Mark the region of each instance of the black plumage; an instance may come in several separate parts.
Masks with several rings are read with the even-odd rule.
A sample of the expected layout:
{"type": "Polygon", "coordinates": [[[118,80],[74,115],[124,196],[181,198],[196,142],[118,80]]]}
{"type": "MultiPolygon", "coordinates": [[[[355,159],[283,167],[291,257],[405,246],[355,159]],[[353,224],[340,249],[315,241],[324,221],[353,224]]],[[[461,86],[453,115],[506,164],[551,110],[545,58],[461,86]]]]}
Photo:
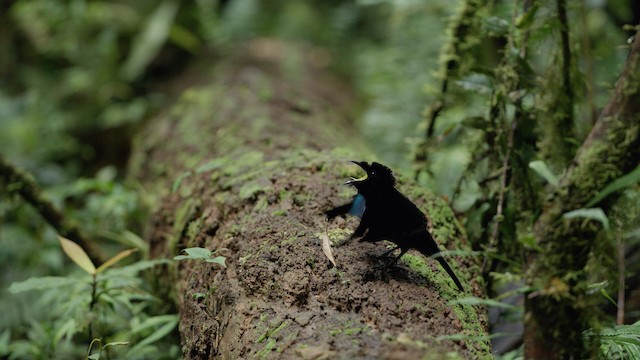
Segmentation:
{"type": "MultiPolygon", "coordinates": [[[[351,238],[360,238],[360,241],[375,242],[386,240],[393,242],[398,246],[391,250],[387,254],[397,249],[401,250],[400,254],[387,263],[385,267],[393,264],[411,248],[416,249],[425,256],[429,257],[440,252],[439,248],[427,228],[427,218],[417,206],[395,188],[395,178],[392,172],[388,167],[376,162],[371,163],[352,161],[365,170],[367,174],[364,178],[350,180],[346,183],[352,185],[357,189],[358,193],[352,202],[329,210],[325,212],[329,219],[349,213],[353,215],[361,217],[361,221],[351,238]]],[[[451,277],[459,290],[463,291],[462,285],[453,271],[441,255],[435,258],[451,277]]]]}

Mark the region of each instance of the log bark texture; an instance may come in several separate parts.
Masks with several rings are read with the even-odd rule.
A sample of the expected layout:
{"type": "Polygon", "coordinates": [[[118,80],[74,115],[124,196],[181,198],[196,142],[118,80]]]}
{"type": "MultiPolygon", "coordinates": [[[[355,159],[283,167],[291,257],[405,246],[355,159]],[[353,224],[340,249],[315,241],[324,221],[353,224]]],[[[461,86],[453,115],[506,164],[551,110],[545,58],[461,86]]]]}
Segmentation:
{"type": "MultiPolygon", "coordinates": [[[[151,120],[139,139],[130,171],[157,200],[148,235],[153,257],[172,257],[185,247],[226,248],[218,254],[226,256],[226,269],[205,261],[187,260],[176,262],[162,281],[173,288],[181,320],[179,326],[185,359],[240,358],[422,358],[428,355],[438,359],[453,351],[464,358],[490,358],[485,309],[448,302],[462,296],[436,261],[411,252],[383,279],[377,269],[386,259],[379,258],[388,246],[355,242],[333,249],[338,268],[334,268],[322,252],[320,238],[326,234],[333,242],[347,237],[357,224],[354,219],[326,221],[322,211],[349,200],[354,191],[341,184],[351,176],[360,176],[358,168],[345,161],[352,159],[373,160],[350,125],[349,110],[355,104],[348,88],[324,71],[312,66],[316,52],[292,50],[281,44],[266,40],[252,42],[242,54],[216,66],[201,66],[194,78],[197,85],[185,90],[171,109],[151,120]]],[[[400,187],[430,218],[431,231],[442,249],[469,250],[463,231],[445,202],[401,176],[400,187]]],[[[481,295],[477,264],[473,258],[448,257],[469,294],[481,295]]]]}

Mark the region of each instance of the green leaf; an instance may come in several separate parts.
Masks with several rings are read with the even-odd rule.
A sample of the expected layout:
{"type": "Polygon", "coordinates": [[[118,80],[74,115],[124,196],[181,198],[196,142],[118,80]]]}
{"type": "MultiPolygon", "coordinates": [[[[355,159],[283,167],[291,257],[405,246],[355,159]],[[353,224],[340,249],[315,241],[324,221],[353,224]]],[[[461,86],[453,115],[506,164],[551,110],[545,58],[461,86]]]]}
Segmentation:
{"type": "Polygon", "coordinates": [[[218,158],[213,160],[212,160],[200,166],[196,169],[196,173],[201,173],[206,172],[217,169],[223,166],[226,162],[226,158],[218,158]]]}
{"type": "Polygon", "coordinates": [[[640,321],[630,325],[618,325],[613,327],[600,329],[599,333],[590,328],[582,333],[584,337],[598,338],[600,345],[600,351],[603,358],[636,359],[640,357],[640,321]]]}
{"type": "Polygon", "coordinates": [[[72,241],[61,236],[57,236],[60,242],[63,250],[71,260],[75,262],[79,266],[88,273],[92,275],[96,273],[96,268],[91,260],[84,250],[77,244],[72,241]]]}
{"type": "Polygon", "coordinates": [[[194,247],[190,248],[186,248],[181,251],[187,253],[187,255],[179,255],[174,257],[174,260],[193,259],[201,259],[205,260],[210,259],[211,255],[211,251],[205,248],[198,247],[194,247]]]}
{"type": "Polygon", "coordinates": [[[590,201],[584,207],[590,207],[596,204],[609,195],[613,193],[636,184],[640,181],[640,165],[632,171],[627,174],[620,177],[613,181],[602,190],[590,201]]]}
{"type": "Polygon", "coordinates": [[[563,214],[563,219],[585,218],[598,221],[602,224],[605,230],[609,230],[609,219],[601,208],[583,208],[575,210],[563,214]]]}
{"type": "Polygon", "coordinates": [[[127,81],[132,81],[142,74],[148,65],[159,52],[162,46],[167,40],[179,6],[179,1],[175,0],[164,0],[150,15],[144,28],[133,40],[131,44],[131,51],[121,70],[122,77],[127,81]]]}
{"type": "Polygon", "coordinates": [[[522,14],[516,18],[515,24],[518,29],[525,29],[531,26],[535,18],[535,14],[536,14],[539,8],[539,3],[534,2],[524,14],[522,14]]]}
{"type": "Polygon", "coordinates": [[[118,268],[111,268],[102,273],[100,278],[101,280],[118,278],[116,279],[125,279],[130,278],[136,276],[139,272],[156,266],[161,265],[169,264],[171,260],[163,259],[152,260],[138,261],[130,265],[118,268]]]}
{"type": "Polygon", "coordinates": [[[126,341],[117,341],[115,342],[110,342],[106,344],[102,347],[103,350],[108,347],[115,346],[126,346],[130,344],[130,342],[126,341]]]}
{"type": "Polygon", "coordinates": [[[77,279],[65,277],[58,277],[48,276],[46,277],[33,277],[21,282],[16,282],[12,283],[8,290],[13,294],[26,291],[36,290],[40,290],[72,285],[78,283],[77,279]]]}
{"type": "Polygon", "coordinates": [[[207,259],[206,261],[212,263],[216,263],[226,268],[226,264],[225,262],[226,258],[223,256],[218,256],[216,257],[211,259],[207,259]]]}
{"type": "Polygon", "coordinates": [[[190,259],[195,260],[205,260],[206,262],[215,263],[220,265],[223,267],[227,267],[225,262],[226,258],[222,256],[212,257],[216,252],[221,251],[227,249],[219,249],[213,252],[205,248],[197,247],[191,248],[186,248],[181,251],[188,253],[185,255],[179,255],[172,258],[175,260],[186,260],[190,259]]]}
{"type": "Polygon", "coordinates": [[[181,184],[184,179],[191,175],[191,172],[182,172],[174,181],[172,185],[171,192],[171,193],[175,193],[179,188],[181,184]]]}
{"type": "Polygon", "coordinates": [[[449,301],[449,304],[471,305],[473,306],[478,305],[482,305],[492,307],[496,307],[500,308],[516,310],[518,309],[522,309],[522,307],[501,302],[496,300],[479,298],[480,297],[469,296],[471,297],[466,297],[449,301]]]}
{"type": "Polygon", "coordinates": [[[529,163],[529,167],[542,177],[548,182],[555,187],[559,187],[559,182],[556,176],[553,174],[544,161],[540,160],[536,160],[529,163]]]}
{"type": "Polygon", "coordinates": [[[107,261],[97,268],[96,273],[100,273],[121,260],[126,257],[139,250],[137,249],[129,249],[121,252],[116,255],[107,261]]]}

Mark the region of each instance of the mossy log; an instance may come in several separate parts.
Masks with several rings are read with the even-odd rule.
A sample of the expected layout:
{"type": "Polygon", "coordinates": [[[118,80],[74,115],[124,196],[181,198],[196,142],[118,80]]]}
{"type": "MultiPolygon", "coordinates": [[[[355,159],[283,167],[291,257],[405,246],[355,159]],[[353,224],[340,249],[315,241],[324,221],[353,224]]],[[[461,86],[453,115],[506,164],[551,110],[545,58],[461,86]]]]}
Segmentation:
{"type": "MultiPolygon", "coordinates": [[[[376,268],[386,260],[378,257],[388,249],[384,244],[352,243],[333,249],[337,268],[324,256],[320,239],[326,233],[333,242],[343,239],[357,226],[354,219],[326,221],[322,211],[348,200],[354,191],[341,184],[351,175],[359,175],[358,168],[345,161],[351,159],[372,159],[350,125],[348,110],[354,106],[348,88],[327,73],[312,66],[314,51],[303,52],[283,49],[283,45],[262,40],[247,46],[246,52],[212,68],[202,67],[197,71],[198,85],[185,90],[171,109],[151,120],[139,137],[131,167],[132,176],[139,180],[157,201],[147,236],[153,256],[171,258],[186,247],[202,247],[212,250],[223,249],[218,254],[226,257],[226,269],[208,262],[192,260],[176,261],[162,282],[173,287],[180,318],[179,330],[185,359],[230,358],[443,358],[457,353],[462,358],[490,358],[485,308],[463,304],[450,304],[451,300],[471,295],[482,296],[476,259],[450,256],[448,260],[465,285],[467,294],[460,294],[437,262],[411,252],[384,279],[376,268]]],[[[429,215],[432,233],[443,249],[470,250],[462,229],[444,201],[401,176],[400,188],[429,215]]]]}

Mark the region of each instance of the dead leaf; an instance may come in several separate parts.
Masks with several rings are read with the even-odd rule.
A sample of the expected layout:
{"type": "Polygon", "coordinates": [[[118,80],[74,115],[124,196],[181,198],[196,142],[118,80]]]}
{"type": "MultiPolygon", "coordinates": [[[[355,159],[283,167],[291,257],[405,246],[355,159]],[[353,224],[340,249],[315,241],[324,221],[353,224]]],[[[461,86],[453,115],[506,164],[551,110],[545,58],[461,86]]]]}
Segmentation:
{"type": "Polygon", "coordinates": [[[332,252],[328,235],[325,229],[325,232],[319,235],[322,241],[322,248],[324,253],[326,257],[330,260],[334,267],[337,267],[336,263],[332,254],[332,252]]]}

